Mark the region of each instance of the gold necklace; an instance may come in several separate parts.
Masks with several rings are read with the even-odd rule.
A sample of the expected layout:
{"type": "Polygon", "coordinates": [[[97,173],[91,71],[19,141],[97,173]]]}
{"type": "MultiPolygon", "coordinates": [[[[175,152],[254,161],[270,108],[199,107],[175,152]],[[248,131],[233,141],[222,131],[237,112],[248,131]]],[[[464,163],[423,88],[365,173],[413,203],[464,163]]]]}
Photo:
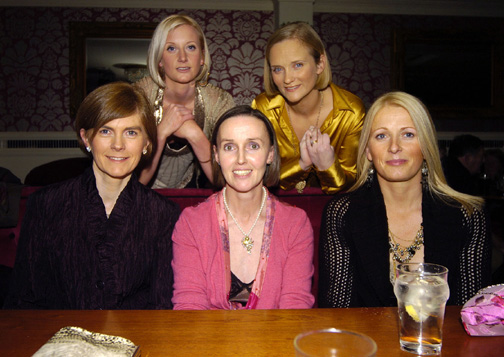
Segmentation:
{"type": "Polygon", "coordinates": [[[417,232],[415,239],[412,244],[402,249],[400,245],[395,239],[400,239],[392,233],[390,229],[388,229],[389,237],[389,244],[390,246],[389,251],[393,256],[394,260],[400,263],[408,263],[413,256],[415,255],[416,251],[420,250],[422,245],[424,244],[424,238],[423,225],[421,224],[419,229],[417,232]]]}
{"type": "Polygon", "coordinates": [[[251,254],[251,251],[254,245],[254,241],[250,237],[250,235],[257,223],[263,209],[266,201],[267,193],[264,185],[262,188],[263,192],[263,196],[261,205],[257,216],[253,224],[248,233],[245,233],[235,218],[230,210],[226,200],[226,187],[224,187],[223,192],[223,201],[226,209],[236,225],[240,231],[244,236],[241,241],[242,246],[246,249],[248,254],[251,254]]]}
{"type": "MultiPolygon", "coordinates": [[[[320,117],[321,111],[323,104],[324,100],[324,96],[323,91],[319,91],[320,95],[320,103],[316,120],[315,128],[318,129],[318,125],[320,117]]],[[[285,104],[289,119],[289,124],[291,125],[291,129],[294,134],[294,131],[291,123],[290,122],[290,118],[291,118],[289,105],[286,102],[285,104]]]]}

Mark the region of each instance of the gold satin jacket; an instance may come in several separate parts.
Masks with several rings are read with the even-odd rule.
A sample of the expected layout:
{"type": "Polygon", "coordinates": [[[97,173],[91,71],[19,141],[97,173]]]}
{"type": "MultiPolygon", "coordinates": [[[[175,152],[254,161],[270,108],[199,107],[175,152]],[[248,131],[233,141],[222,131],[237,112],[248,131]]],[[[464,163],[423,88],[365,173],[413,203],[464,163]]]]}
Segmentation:
{"type": "Polygon", "coordinates": [[[321,133],[327,133],[331,139],[331,144],[335,150],[335,162],[329,169],[322,171],[317,170],[314,166],[305,171],[299,165],[300,154],[299,145],[299,140],[293,130],[286,110],[284,97],[279,94],[273,97],[269,97],[264,93],[257,96],[252,103],[251,106],[265,114],[272,123],[276,132],[281,160],[280,181],[280,187],[285,190],[300,188],[306,183],[306,187],[321,187],[325,193],[332,194],[349,187],[355,180],[358,143],[365,113],[364,105],[359,97],[331,83],[331,87],[333,98],[333,110],[320,126],[321,133]]]}

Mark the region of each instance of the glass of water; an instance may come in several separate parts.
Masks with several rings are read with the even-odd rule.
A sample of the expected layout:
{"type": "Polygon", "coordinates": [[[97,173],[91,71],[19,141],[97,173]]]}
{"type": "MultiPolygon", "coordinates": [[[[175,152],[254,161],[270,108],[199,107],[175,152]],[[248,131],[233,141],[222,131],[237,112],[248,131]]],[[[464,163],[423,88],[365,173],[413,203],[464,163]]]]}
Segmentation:
{"type": "Polygon", "coordinates": [[[426,263],[406,263],[397,265],[394,293],[397,299],[400,325],[400,346],[402,350],[420,355],[434,355],[441,353],[442,341],[442,331],[446,302],[449,297],[449,289],[447,281],[448,269],[441,265],[426,263]]]}

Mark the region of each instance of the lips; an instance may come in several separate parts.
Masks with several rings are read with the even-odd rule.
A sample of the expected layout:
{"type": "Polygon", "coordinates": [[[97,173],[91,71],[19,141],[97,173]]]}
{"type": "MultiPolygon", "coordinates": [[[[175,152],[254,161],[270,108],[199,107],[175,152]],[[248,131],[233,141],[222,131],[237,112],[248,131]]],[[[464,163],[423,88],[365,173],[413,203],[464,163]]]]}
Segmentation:
{"type": "Polygon", "coordinates": [[[300,87],[300,85],[295,85],[297,86],[285,87],[285,90],[290,92],[293,91],[294,91],[300,87]]]}
{"type": "Polygon", "coordinates": [[[388,160],[387,163],[389,165],[394,166],[398,166],[403,164],[407,162],[407,160],[403,159],[396,159],[392,160],[388,160]]]}
{"type": "Polygon", "coordinates": [[[236,175],[241,176],[245,176],[252,172],[252,170],[235,170],[232,172],[236,175]]]}
{"type": "Polygon", "coordinates": [[[123,161],[127,159],[127,157],[117,157],[107,156],[107,158],[113,161],[115,161],[119,162],[123,161]]]}

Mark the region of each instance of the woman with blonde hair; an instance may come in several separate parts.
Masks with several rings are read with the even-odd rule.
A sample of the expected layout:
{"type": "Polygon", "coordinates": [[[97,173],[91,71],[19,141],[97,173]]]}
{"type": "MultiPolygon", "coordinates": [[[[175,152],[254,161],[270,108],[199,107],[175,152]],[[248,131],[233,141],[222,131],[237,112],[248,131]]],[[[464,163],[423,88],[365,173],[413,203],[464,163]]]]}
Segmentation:
{"type": "Polygon", "coordinates": [[[223,112],[235,105],[232,97],[225,91],[208,83],[208,79],[211,63],[209,50],[206,39],[201,28],[195,20],[186,15],[176,14],[165,18],[157,27],[153,35],[148,52],[148,69],[150,75],[135,84],[144,90],[154,109],[158,134],[158,144],[151,163],[142,170],[140,181],[145,184],[152,184],[152,188],[171,188],[198,187],[201,180],[201,170],[211,182],[210,146],[209,142],[215,122],[223,112]]]}
{"type": "Polygon", "coordinates": [[[396,301],[391,284],[397,263],[416,262],[440,263],[449,269],[448,280],[451,292],[448,304],[463,304],[481,288],[490,283],[490,243],[486,217],[482,199],[454,191],[447,185],[442,170],[434,125],[426,107],[416,97],[402,92],[390,92],[377,99],[367,113],[359,144],[357,164],[357,181],[348,193],[339,195],[328,203],[323,214],[320,242],[319,307],[377,306],[394,306],[396,301]]]}
{"type": "Polygon", "coordinates": [[[323,44],[319,36],[309,24],[301,22],[294,22],[281,27],[269,38],[266,48],[264,67],[264,82],[265,92],[256,97],[251,105],[265,114],[272,123],[277,134],[282,164],[280,175],[280,187],[285,190],[296,189],[301,193],[305,187],[321,187],[325,193],[335,193],[350,186],[355,181],[356,169],[356,152],[364,114],[363,102],[356,96],[331,82],[332,78],[330,63],[323,44]]]}

